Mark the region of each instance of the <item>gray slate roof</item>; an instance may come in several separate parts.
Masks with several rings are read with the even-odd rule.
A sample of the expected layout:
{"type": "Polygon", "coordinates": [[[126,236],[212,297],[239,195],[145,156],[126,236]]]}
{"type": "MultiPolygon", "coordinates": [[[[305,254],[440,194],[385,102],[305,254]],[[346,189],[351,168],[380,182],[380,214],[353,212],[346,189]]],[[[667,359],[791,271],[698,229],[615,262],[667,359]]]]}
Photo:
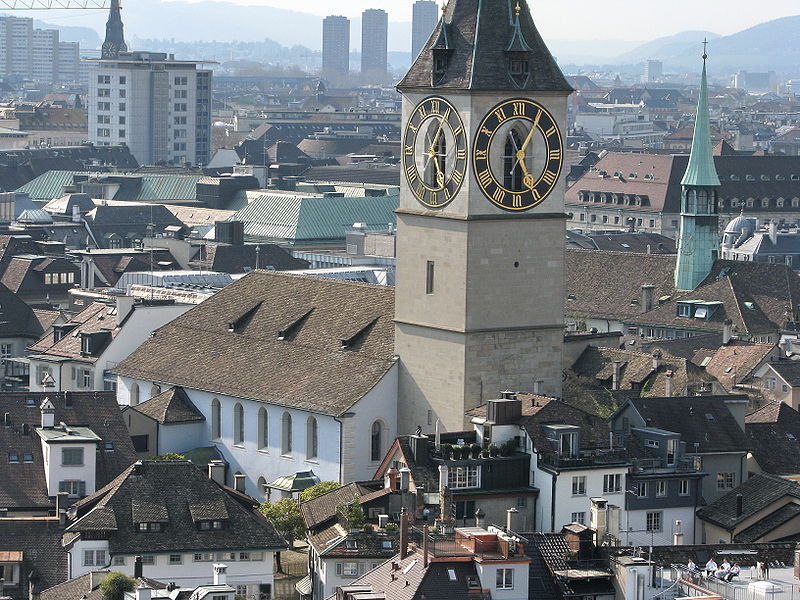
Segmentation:
{"type": "Polygon", "coordinates": [[[629,401],[645,421],[646,426],[663,429],[681,434],[681,440],[686,443],[687,452],[693,453],[696,442],[699,453],[732,452],[746,452],[750,446],[748,439],[725,403],[725,399],[741,400],[744,396],[708,396],[657,398],[631,398],[629,401]]]}
{"type": "Polygon", "coordinates": [[[376,385],[394,364],[394,290],[386,287],[255,270],[159,330],[115,369],[118,375],[204,390],[326,414],[341,415],[376,385]],[[349,340],[349,345],[342,350],[342,340],[349,340]]]}
{"type": "Polygon", "coordinates": [[[800,361],[789,360],[787,361],[781,361],[770,363],[770,367],[776,371],[783,379],[793,387],[800,386],[800,361]]]}
{"type": "Polygon", "coordinates": [[[398,85],[398,89],[419,88],[474,90],[551,91],[569,93],[573,90],[564,77],[537,30],[526,1],[520,0],[521,10],[518,29],[515,25],[514,4],[511,0],[453,0],[447,4],[444,14],[429,40],[405,77],[398,85]],[[509,72],[509,48],[524,56],[529,61],[530,75],[523,86],[513,80],[509,72]],[[434,48],[451,53],[448,65],[441,82],[433,87],[434,48]]]}
{"type": "Polygon", "coordinates": [[[168,424],[205,421],[205,416],[195,407],[182,387],[172,387],[133,408],[134,410],[152,418],[162,424],[168,424]]]}
{"type": "Polygon", "coordinates": [[[184,551],[245,550],[280,550],[286,548],[286,542],[273,526],[257,509],[258,504],[255,500],[219,485],[188,461],[144,461],[133,465],[105,488],[79,502],[70,510],[68,532],[96,531],[96,524],[89,519],[99,507],[110,508],[116,516],[116,529],[108,532],[110,554],[147,554],[184,551]],[[197,520],[224,520],[224,527],[220,530],[199,530],[197,520]],[[140,532],[136,524],[141,522],[162,522],[161,532],[140,532]]]}
{"type": "Polygon", "coordinates": [[[698,510],[696,515],[701,519],[715,524],[728,531],[733,531],[739,523],[744,521],[785,497],[788,504],[793,499],[800,500],[800,484],[777,476],[766,474],[755,474],[739,486],[709,505],[698,510]],[[741,516],[736,517],[736,507],[738,494],[742,496],[743,503],[741,516]]]}
{"type": "Polygon", "coordinates": [[[752,449],[751,452],[762,471],[776,475],[791,475],[800,474],[800,413],[784,402],[773,401],[747,415],[745,421],[745,429],[752,449]]]}

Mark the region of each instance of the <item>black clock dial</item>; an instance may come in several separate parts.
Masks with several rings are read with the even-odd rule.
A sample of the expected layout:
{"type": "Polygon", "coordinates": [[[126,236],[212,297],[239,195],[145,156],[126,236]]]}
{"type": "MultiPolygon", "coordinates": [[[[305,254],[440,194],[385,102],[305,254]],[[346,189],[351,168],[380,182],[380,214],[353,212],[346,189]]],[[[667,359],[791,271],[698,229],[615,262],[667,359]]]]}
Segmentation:
{"type": "Polygon", "coordinates": [[[406,180],[411,191],[419,202],[429,208],[437,209],[448,205],[454,199],[462,184],[466,174],[467,162],[467,137],[463,124],[456,108],[446,100],[440,97],[429,97],[418,104],[414,109],[406,125],[403,140],[403,164],[406,180]]]}
{"type": "Polygon", "coordinates": [[[502,102],[489,111],[478,128],[473,148],[472,160],[476,179],[485,196],[499,208],[511,211],[525,211],[538,205],[553,191],[559,179],[563,165],[563,142],[555,119],[549,111],[538,103],[526,98],[516,98],[502,102]]]}

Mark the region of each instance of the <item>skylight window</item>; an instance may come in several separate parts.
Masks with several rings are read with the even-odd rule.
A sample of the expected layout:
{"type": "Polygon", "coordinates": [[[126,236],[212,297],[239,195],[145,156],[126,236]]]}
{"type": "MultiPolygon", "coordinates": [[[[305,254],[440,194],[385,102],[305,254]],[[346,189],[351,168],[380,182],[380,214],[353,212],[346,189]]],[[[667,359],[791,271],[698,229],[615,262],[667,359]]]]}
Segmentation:
{"type": "Polygon", "coordinates": [[[455,582],[457,579],[456,574],[454,569],[448,569],[447,571],[449,580],[455,582]]]}

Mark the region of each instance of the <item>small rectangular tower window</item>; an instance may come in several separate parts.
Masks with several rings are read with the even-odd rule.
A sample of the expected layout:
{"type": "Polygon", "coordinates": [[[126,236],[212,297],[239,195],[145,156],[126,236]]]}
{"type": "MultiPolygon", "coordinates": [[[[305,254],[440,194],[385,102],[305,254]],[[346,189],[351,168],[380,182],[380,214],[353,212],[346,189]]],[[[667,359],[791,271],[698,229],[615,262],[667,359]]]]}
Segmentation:
{"type": "Polygon", "coordinates": [[[426,268],[426,294],[434,294],[434,283],[435,265],[434,261],[427,261],[426,268]]]}

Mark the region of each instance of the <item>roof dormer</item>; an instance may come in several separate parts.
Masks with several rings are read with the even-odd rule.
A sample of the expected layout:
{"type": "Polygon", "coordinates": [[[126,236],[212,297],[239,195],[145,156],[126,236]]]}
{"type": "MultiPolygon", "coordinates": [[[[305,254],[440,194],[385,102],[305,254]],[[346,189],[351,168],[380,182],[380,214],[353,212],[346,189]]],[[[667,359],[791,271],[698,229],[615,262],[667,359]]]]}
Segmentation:
{"type": "Polygon", "coordinates": [[[41,426],[43,429],[48,428],[53,428],[55,425],[55,407],[51,400],[46,397],[40,405],[41,419],[41,426]]]}

